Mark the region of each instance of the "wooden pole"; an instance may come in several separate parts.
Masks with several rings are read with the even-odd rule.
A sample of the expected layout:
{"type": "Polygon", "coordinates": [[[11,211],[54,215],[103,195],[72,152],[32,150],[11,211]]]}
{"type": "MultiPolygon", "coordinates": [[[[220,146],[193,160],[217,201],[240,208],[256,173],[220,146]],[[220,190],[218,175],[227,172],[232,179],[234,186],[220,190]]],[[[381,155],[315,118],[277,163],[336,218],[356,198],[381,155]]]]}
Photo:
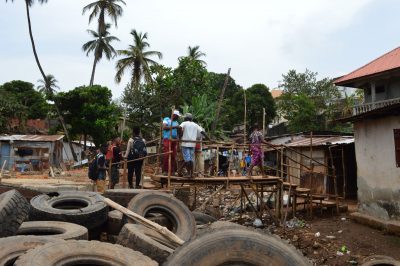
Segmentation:
{"type": "MultiPolygon", "coordinates": [[[[265,113],[265,108],[263,108],[263,117],[262,132],[263,136],[262,137],[263,141],[265,138],[265,115],[266,111],[265,113]]],[[[262,144],[261,148],[262,154],[262,177],[264,177],[264,154],[265,156],[264,151],[264,147],[262,144]]]]}
{"type": "Polygon", "coordinates": [[[243,90],[244,94],[244,144],[246,144],[247,135],[245,134],[247,134],[246,130],[246,126],[247,120],[246,122],[247,116],[247,103],[246,92],[247,91],[243,90]]]}
{"type": "Polygon", "coordinates": [[[339,207],[338,200],[337,185],[336,174],[336,170],[334,164],[333,156],[331,148],[334,146],[330,146],[328,149],[330,154],[332,167],[333,171],[334,191],[335,195],[336,207],[337,214],[339,214],[339,207]]]}
{"type": "Polygon", "coordinates": [[[143,217],[122,206],[115,202],[109,199],[102,196],[100,196],[105,203],[109,206],[121,212],[130,218],[144,225],[149,228],[154,230],[161,234],[167,238],[171,241],[178,245],[181,245],[185,242],[177,236],[166,228],[143,217]]]}
{"type": "Polygon", "coordinates": [[[229,68],[227,73],[225,79],[221,92],[220,97],[219,99],[217,108],[215,118],[212,125],[211,130],[211,136],[214,136],[216,128],[217,123],[218,121],[223,100],[225,91],[228,83],[230,74],[231,68],[229,68]]]}
{"type": "Polygon", "coordinates": [[[0,184],[2,179],[2,178],[5,166],[7,162],[7,160],[4,160],[1,170],[0,175],[0,184]]]}
{"type": "Polygon", "coordinates": [[[344,152],[344,148],[342,145],[342,169],[343,175],[342,173],[343,179],[343,198],[346,199],[346,177],[345,170],[346,172],[344,157],[345,157],[344,152]]]}
{"type": "Polygon", "coordinates": [[[172,153],[171,149],[172,141],[172,134],[173,118],[173,114],[175,107],[174,105],[172,108],[170,119],[171,123],[170,126],[171,126],[169,130],[170,130],[169,142],[169,148],[168,165],[168,179],[167,188],[169,189],[171,185],[171,171],[172,161],[171,163],[172,157],[172,153]]]}
{"type": "Polygon", "coordinates": [[[127,178],[127,161],[128,160],[124,159],[123,166],[122,184],[122,188],[126,188],[127,178]]]}
{"type": "Polygon", "coordinates": [[[308,179],[310,179],[309,183],[310,193],[312,190],[312,184],[314,173],[313,155],[313,151],[312,147],[313,143],[312,144],[313,140],[313,133],[311,130],[310,137],[310,168],[312,169],[310,174],[310,178],[308,179]]]}

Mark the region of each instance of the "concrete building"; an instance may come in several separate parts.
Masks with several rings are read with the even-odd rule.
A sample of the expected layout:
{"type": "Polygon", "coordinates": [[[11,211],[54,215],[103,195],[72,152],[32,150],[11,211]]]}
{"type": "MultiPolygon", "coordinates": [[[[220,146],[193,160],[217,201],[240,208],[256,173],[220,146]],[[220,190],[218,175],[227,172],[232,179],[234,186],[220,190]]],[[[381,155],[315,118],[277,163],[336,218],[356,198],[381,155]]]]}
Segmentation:
{"type": "Polygon", "coordinates": [[[400,47],[393,50],[362,67],[336,80],[335,85],[362,89],[364,93],[364,102],[354,107],[352,116],[340,120],[354,122],[355,144],[357,167],[357,176],[359,211],[365,214],[386,220],[400,220],[400,47]]]}
{"type": "Polygon", "coordinates": [[[50,165],[54,165],[58,166],[62,160],[63,141],[64,135],[2,135],[0,138],[0,161],[1,167],[6,160],[5,169],[17,168],[17,170],[23,171],[29,168],[36,170],[48,169],[50,165]]]}

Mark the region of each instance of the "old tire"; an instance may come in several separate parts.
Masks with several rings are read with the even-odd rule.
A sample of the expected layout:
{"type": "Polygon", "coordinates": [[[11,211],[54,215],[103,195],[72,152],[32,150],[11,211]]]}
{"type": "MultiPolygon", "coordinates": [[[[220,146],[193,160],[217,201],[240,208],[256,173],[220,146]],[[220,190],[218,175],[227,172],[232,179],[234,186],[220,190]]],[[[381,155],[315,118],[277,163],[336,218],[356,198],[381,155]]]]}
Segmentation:
{"type": "Polygon", "coordinates": [[[173,227],[171,231],[173,232],[184,241],[188,241],[189,240],[196,235],[196,223],[193,215],[187,206],[173,196],[162,192],[148,192],[139,194],[130,201],[127,208],[140,215],[145,217],[150,213],[156,213],[161,214],[167,218],[172,223],[173,227]]]}
{"type": "Polygon", "coordinates": [[[134,265],[158,265],[157,263],[141,253],[121,246],[103,242],[79,240],[80,241],[72,240],[61,243],[50,243],[31,250],[19,257],[19,259],[15,262],[15,266],[41,266],[45,265],[49,266],[62,265],[134,265]]]}
{"type": "Polygon", "coordinates": [[[134,224],[126,224],[122,229],[117,240],[117,244],[127,247],[140,252],[148,256],[159,263],[163,263],[166,259],[174,250],[166,246],[154,239],[146,233],[149,229],[143,226],[134,224]]]}
{"type": "Polygon", "coordinates": [[[115,211],[111,211],[108,213],[107,228],[107,234],[112,235],[118,235],[120,232],[124,224],[123,218],[123,214],[119,211],[117,210],[113,210],[115,211]]]}
{"type": "Polygon", "coordinates": [[[281,240],[271,235],[264,235],[254,231],[239,229],[221,229],[221,230],[206,234],[186,243],[175,251],[168,259],[165,266],[186,265],[206,265],[210,266],[217,265],[274,265],[278,266],[285,265],[309,265],[308,261],[291,246],[288,245],[281,240]]]}
{"type": "Polygon", "coordinates": [[[379,255],[372,255],[374,256],[370,256],[364,259],[362,264],[360,265],[363,266],[382,266],[380,265],[389,266],[400,266],[400,262],[391,257],[387,256],[379,255]]]}
{"type": "Polygon", "coordinates": [[[48,243],[59,242],[64,242],[63,240],[55,238],[50,237],[36,236],[11,236],[13,237],[0,238],[0,265],[5,265],[9,266],[14,265],[15,260],[17,260],[19,256],[23,255],[26,251],[48,243]]]}
{"type": "Polygon", "coordinates": [[[30,221],[61,221],[75,223],[84,226],[90,230],[98,227],[102,225],[106,222],[107,218],[108,209],[105,203],[101,200],[101,196],[99,194],[92,192],[70,191],[62,191],[58,193],[39,195],[31,199],[31,204],[30,221]]]}
{"type": "Polygon", "coordinates": [[[193,214],[197,225],[202,225],[212,223],[217,221],[217,219],[209,215],[199,212],[194,211],[192,212],[193,214]]]}
{"type": "Polygon", "coordinates": [[[169,218],[164,216],[164,215],[156,213],[151,213],[148,215],[146,215],[148,220],[150,220],[160,225],[169,229],[169,230],[173,230],[174,225],[172,223],[169,218]]]}
{"type": "Polygon", "coordinates": [[[88,240],[88,232],[87,228],[80,225],[71,223],[55,221],[34,221],[30,222],[24,222],[20,227],[16,235],[28,235],[45,236],[49,236],[60,239],[67,240],[73,240],[71,239],[80,240],[88,240]]]}
{"type": "Polygon", "coordinates": [[[137,195],[144,192],[149,192],[154,191],[156,190],[138,189],[109,189],[105,191],[104,196],[125,207],[126,207],[131,199],[137,195]]]}
{"type": "Polygon", "coordinates": [[[28,218],[29,210],[29,204],[27,200],[16,190],[11,190],[4,193],[0,194],[0,237],[5,237],[15,235],[15,234],[22,223],[28,218]]]}

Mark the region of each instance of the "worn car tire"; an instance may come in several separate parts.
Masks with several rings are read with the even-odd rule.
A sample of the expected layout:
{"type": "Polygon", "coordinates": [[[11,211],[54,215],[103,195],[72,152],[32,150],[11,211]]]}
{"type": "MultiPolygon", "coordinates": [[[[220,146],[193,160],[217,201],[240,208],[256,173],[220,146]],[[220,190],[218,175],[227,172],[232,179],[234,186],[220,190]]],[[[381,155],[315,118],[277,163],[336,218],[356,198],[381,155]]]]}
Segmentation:
{"type": "Polygon", "coordinates": [[[187,206],[173,196],[166,193],[160,192],[147,192],[139,194],[132,199],[128,204],[127,208],[140,215],[146,217],[150,213],[157,213],[167,217],[174,227],[170,229],[173,232],[184,241],[188,241],[196,235],[196,223],[193,215],[187,206]]]}
{"type": "Polygon", "coordinates": [[[84,226],[90,230],[96,228],[97,228],[105,223],[107,219],[108,208],[102,200],[100,194],[93,192],[69,191],[62,191],[57,193],[43,194],[32,198],[31,203],[30,221],[61,221],[75,223],[84,226]]]}
{"type": "Polygon", "coordinates": [[[210,266],[219,265],[272,265],[276,266],[287,265],[310,265],[308,261],[295,249],[278,238],[270,235],[265,235],[254,231],[234,228],[236,229],[223,229],[206,234],[186,243],[176,250],[168,259],[164,265],[168,266],[183,265],[206,265],[210,266]]]}
{"type": "Polygon", "coordinates": [[[146,233],[149,229],[143,226],[134,224],[126,224],[122,229],[119,235],[118,239],[116,243],[123,246],[127,247],[140,252],[148,256],[159,263],[163,263],[166,259],[174,250],[166,246],[154,239],[146,233]]]}
{"type": "Polygon", "coordinates": [[[24,222],[20,227],[16,235],[28,235],[45,236],[49,236],[65,240],[73,240],[71,239],[80,240],[88,240],[88,231],[86,227],[76,224],[64,222],[54,221],[33,221],[29,222],[24,222]]]}
{"type": "Polygon", "coordinates": [[[389,266],[400,266],[400,262],[391,257],[387,256],[379,255],[372,255],[374,256],[370,256],[364,259],[362,264],[360,265],[363,266],[378,266],[382,265],[389,266]]]}
{"type": "Polygon", "coordinates": [[[209,215],[199,212],[194,211],[192,212],[193,214],[197,225],[202,225],[212,223],[217,221],[217,219],[209,215]]]}
{"type": "Polygon", "coordinates": [[[126,207],[131,199],[137,195],[141,193],[146,192],[156,191],[157,190],[139,189],[109,189],[105,191],[104,196],[125,207],[126,207]]]}
{"type": "Polygon", "coordinates": [[[15,234],[22,223],[28,218],[29,210],[29,204],[27,200],[16,190],[11,190],[4,193],[0,194],[0,237],[5,237],[15,235],[15,234]]]}
{"type": "Polygon", "coordinates": [[[36,266],[75,265],[125,265],[129,266],[134,265],[140,265],[147,266],[158,265],[157,263],[141,253],[118,245],[103,242],[79,240],[80,241],[70,240],[63,243],[50,243],[31,250],[18,258],[14,265],[17,266],[36,266]]]}
{"type": "Polygon", "coordinates": [[[169,218],[164,216],[164,215],[156,213],[151,213],[145,216],[147,216],[146,218],[149,220],[169,229],[169,230],[173,230],[174,225],[172,223],[169,218]]]}
{"type": "Polygon", "coordinates": [[[38,236],[11,236],[13,237],[0,238],[0,265],[4,265],[9,266],[14,265],[15,260],[17,260],[19,256],[23,255],[27,251],[34,248],[47,243],[60,242],[64,242],[63,240],[55,238],[50,237],[38,236]]]}
{"type": "Polygon", "coordinates": [[[113,210],[108,213],[107,226],[107,234],[112,235],[118,235],[120,232],[124,224],[123,218],[123,214],[119,211],[117,210],[113,210]]]}

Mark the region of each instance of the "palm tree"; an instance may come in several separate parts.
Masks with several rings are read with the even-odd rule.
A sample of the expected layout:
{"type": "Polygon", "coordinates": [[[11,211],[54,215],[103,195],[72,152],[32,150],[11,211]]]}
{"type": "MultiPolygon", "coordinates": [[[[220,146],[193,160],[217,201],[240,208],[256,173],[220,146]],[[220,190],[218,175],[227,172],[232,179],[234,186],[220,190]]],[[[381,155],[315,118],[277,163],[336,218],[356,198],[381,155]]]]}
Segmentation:
{"type": "Polygon", "coordinates": [[[99,16],[98,19],[98,32],[102,32],[102,31],[106,30],[105,16],[106,14],[111,17],[111,18],[114,22],[114,23],[117,28],[117,22],[118,18],[122,16],[123,12],[123,9],[119,3],[126,5],[126,3],[122,0],[99,0],[85,6],[82,12],[83,16],[87,11],[93,10],[89,16],[89,24],[95,17],[99,16]]]}
{"type": "MultiPolygon", "coordinates": [[[[35,44],[33,37],[32,29],[30,15],[30,7],[34,4],[34,0],[25,0],[26,12],[28,22],[28,26],[31,43],[34,55],[37,65],[44,80],[46,80],[46,76],[43,70],[38,57],[36,49],[35,44]]],[[[48,0],[39,0],[37,1],[41,4],[47,3],[48,0]]],[[[14,2],[14,0],[10,0],[12,2],[14,2]]],[[[6,0],[7,3],[9,0],[6,0]]]]}
{"type": "Polygon", "coordinates": [[[41,84],[38,87],[39,92],[43,93],[49,101],[50,100],[54,100],[54,95],[57,93],[55,92],[61,88],[57,85],[58,82],[52,74],[48,74],[45,80],[41,79],[37,80],[39,81],[37,82],[41,84]]]}
{"type": "Polygon", "coordinates": [[[157,51],[146,51],[150,46],[147,40],[147,33],[142,34],[140,31],[139,34],[136,30],[132,30],[131,33],[134,40],[134,44],[129,46],[127,50],[118,50],[118,54],[125,57],[117,61],[116,67],[117,71],[115,78],[116,83],[120,83],[120,82],[124,73],[127,69],[130,69],[132,77],[131,80],[131,84],[135,89],[139,88],[140,81],[144,78],[148,82],[152,81],[150,70],[150,66],[157,65],[157,62],[151,59],[150,57],[157,56],[160,60],[162,57],[162,53],[157,51]]]}
{"type": "Polygon", "coordinates": [[[205,66],[207,65],[205,61],[200,59],[201,57],[205,57],[207,55],[199,50],[200,47],[198,45],[193,47],[189,46],[187,51],[188,53],[187,57],[188,57],[199,62],[203,65],[205,66]]]}
{"type": "Polygon", "coordinates": [[[108,22],[105,26],[105,30],[103,31],[96,32],[92,30],[87,30],[88,32],[94,39],[84,44],[82,48],[86,53],[87,57],[90,52],[94,52],[94,61],[91,75],[90,84],[88,85],[92,86],[94,81],[95,71],[97,63],[99,62],[104,54],[108,60],[116,56],[116,52],[114,48],[109,44],[113,41],[119,41],[118,37],[110,36],[108,29],[112,26],[108,22]]]}
{"type": "Polygon", "coordinates": [[[77,156],[73,148],[72,143],[70,138],[66,127],[65,122],[58,107],[58,105],[55,97],[56,91],[60,89],[58,85],[57,84],[58,82],[53,75],[49,74],[44,78],[46,79],[41,79],[37,81],[41,84],[38,86],[38,90],[45,95],[48,100],[54,101],[54,106],[59,120],[63,128],[73,156],[74,160],[77,161],[77,156]]]}

